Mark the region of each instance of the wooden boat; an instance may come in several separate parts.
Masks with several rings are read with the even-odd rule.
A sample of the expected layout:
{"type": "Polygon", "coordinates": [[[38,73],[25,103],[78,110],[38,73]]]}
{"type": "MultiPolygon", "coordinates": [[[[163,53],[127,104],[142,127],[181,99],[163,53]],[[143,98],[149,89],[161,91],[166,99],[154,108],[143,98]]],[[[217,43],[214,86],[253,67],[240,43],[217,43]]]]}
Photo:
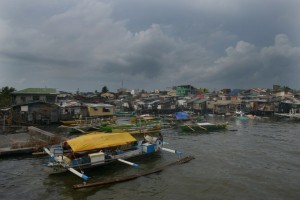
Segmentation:
{"type": "Polygon", "coordinates": [[[132,134],[135,133],[158,133],[162,130],[161,129],[160,125],[154,124],[150,125],[140,126],[133,124],[120,124],[118,125],[109,125],[101,126],[97,127],[99,131],[108,132],[128,132],[132,134]]]}
{"type": "Polygon", "coordinates": [[[64,124],[59,127],[63,128],[67,128],[69,134],[77,133],[85,133],[90,131],[99,130],[99,128],[97,127],[101,126],[115,123],[116,119],[114,118],[103,119],[97,118],[89,118],[91,119],[79,120],[61,121],[64,124]]]}
{"type": "Polygon", "coordinates": [[[117,111],[119,112],[115,112],[115,115],[119,117],[132,117],[136,115],[137,114],[133,111],[131,112],[121,111],[117,111]]]}
{"type": "Polygon", "coordinates": [[[163,150],[174,153],[179,154],[180,152],[162,147],[163,141],[162,137],[152,137],[148,135],[145,135],[144,140],[137,141],[131,134],[125,132],[121,133],[103,133],[99,132],[84,135],[68,140],[61,145],[56,145],[49,148],[44,147],[44,150],[50,157],[49,161],[46,168],[46,171],[51,174],[69,171],[85,180],[90,178],[77,170],[81,171],[84,169],[98,166],[110,163],[114,161],[118,161],[136,167],[139,165],[125,160],[129,158],[157,152],[163,150]],[[65,153],[64,149],[68,149],[71,150],[67,153],[65,153]]]}
{"type": "Polygon", "coordinates": [[[219,130],[226,129],[228,125],[228,123],[222,123],[216,124],[205,122],[203,123],[197,123],[185,124],[179,125],[179,127],[182,131],[186,132],[190,132],[209,131],[219,130]]]}

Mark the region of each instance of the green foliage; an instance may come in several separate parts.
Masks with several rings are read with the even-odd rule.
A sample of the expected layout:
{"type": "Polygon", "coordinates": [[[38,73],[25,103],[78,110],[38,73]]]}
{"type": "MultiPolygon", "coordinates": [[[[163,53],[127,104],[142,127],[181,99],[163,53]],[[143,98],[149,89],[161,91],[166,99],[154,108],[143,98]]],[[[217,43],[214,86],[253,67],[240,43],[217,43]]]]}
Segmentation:
{"type": "Polygon", "coordinates": [[[287,86],[273,85],[273,90],[276,92],[282,91],[285,92],[293,92],[293,88],[292,90],[289,86],[287,86]]]}
{"type": "Polygon", "coordinates": [[[8,107],[10,106],[12,102],[11,95],[12,92],[16,91],[15,88],[6,86],[7,87],[2,87],[0,94],[0,108],[8,107]]]}
{"type": "Polygon", "coordinates": [[[209,90],[206,88],[198,88],[198,90],[204,93],[209,93],[209,90]]]}
{"type": "Polygon", "coordinates": [[[293,91],[290,87],[286,86],[283,86],[283,91],[286,92],[292,92],[293,91]]]}
{"type": "Polygon", "coordinates": [[[105,93],[109,91],[107,87],[108,86],[104,86],[102,89],[102,93],[105,93]]]}

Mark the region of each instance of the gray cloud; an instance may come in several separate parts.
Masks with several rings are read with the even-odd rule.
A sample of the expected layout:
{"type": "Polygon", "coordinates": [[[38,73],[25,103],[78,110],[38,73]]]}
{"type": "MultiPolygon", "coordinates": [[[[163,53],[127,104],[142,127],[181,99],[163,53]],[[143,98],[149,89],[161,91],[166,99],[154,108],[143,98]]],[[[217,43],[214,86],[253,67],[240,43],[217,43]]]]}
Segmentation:
{"type": "Polygon", "coordinates": [[[299,58],[300,54],[300,47],[294,47],[290,45],[288,37],[284,34],[280,34],[275,37],[274,45],[268,47],[264,47],[260,49],[249,43],[242,41],[238,42],[235,47],[230,47],[226,49],[226,56],[218,59],[213,67],[208,68],[208,73],[212,73],[208,76],[216,77],[220,76],[220,84],[228,85],[230,87],[234,87],[234,85],[245,88],[250,86],[248,85],[267,87],[270,83],[277,84],[285,84],[297,87],[298,81],[297,75],[300,71],[299,66],[300,62],[299,58]]]}
{"type": "Polygon", "coordinates": [[[96,89],[100,90],[105,85],[112,90],[116,90],[124,81],[124,86],[130,88],[151,89],[158,88],[163,89],[172,85],[185,84],[192,84],[200,87],[217,88],[228,87],[232,88],[245,87],[270,87],[274,84],[282,84],[297,88],[300,82],[296,74],[299,70],[299,28],[297,20],[300,16],[298,1],[289,0],[285,1],[273,0],[260,1],[256,0],[247,1],[229,0],[220,1],[196,0],[178,1],[180,0],[146,1],[130,0],[126,1],[118,0],[89,0],[75,1],[71,0],[49,1],[30,0],[26,1],[16,0],[2,0],[0,5],[0,82],[2,86],[12,86],[18,88],[47,86],[65,90],[74,91],[78,88],[91,91],[96,89]]]}

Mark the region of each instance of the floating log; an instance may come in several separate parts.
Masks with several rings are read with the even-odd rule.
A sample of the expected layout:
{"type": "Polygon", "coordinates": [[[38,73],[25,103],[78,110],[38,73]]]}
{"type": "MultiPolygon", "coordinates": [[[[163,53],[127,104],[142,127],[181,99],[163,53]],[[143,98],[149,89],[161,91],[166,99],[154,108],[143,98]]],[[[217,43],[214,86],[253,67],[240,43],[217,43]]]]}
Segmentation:
{"type": "Polygon", "coordinates": [[[188,156],[181,159],[163,166],[137,174],[126,176],[109,179],[104,180],[91,183],[78,184],[73,186],[74,189],[79,189],[93,187],[97,186],[101,186],[118,183],[127,181],[135,179],[139,177],[148,175],[159,172],[166,168],[170,166],[182,164],[186,163],[194,159],[196,159],[192,156],[188,156]]]}
{"type": "Polygon", "coordinates": [[[26,148],[22,148],[12,149],[10,147],[8,148],[0,148],[0,156],[5,156],[10,155],[10,156],[14,155],[25,154],[30,154],[34,152],[35,150],[35,148],[31,147],[26,148]]]}

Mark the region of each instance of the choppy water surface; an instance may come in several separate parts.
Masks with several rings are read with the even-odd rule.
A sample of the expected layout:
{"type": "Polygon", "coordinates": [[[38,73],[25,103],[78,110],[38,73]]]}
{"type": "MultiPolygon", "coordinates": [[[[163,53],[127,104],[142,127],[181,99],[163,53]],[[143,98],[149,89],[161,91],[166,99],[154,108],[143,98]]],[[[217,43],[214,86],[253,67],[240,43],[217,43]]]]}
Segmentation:
{"type": "MultiPolygon", "coordinates": [[[[238,199],[299,199],[300,195],[300,122],[282,121],[276,121],[269,119],[262,119],[258,120],[238,121],[237,120],[229,121],[231,128],[237,131],[229,131],[214,132],[207,134],[184,134],[176,130],[163,130],[165,141],[169,143],[166,147],[173,149],[177,148],[183,151],[185,155],[191,155],[197,158],[183,165],[169,167],[161,172],[130,181],[108,186],[77,190],[73,190],[73,185],[83,182],[77,177],[69,173],[49,176],[43,172],[43,166],[47,161],[46,157],[35,158],[31,157],[0,158],[0,199],[135,199],[238,199]]],[[[177,156],[165,152],[140,159],[134,159],[135,162],[142,164],[141,169],[133,168],[122,163],[96,168],[85,173],[95,179],[99,179],[132,174],[174,161],[177,156]]]]}

